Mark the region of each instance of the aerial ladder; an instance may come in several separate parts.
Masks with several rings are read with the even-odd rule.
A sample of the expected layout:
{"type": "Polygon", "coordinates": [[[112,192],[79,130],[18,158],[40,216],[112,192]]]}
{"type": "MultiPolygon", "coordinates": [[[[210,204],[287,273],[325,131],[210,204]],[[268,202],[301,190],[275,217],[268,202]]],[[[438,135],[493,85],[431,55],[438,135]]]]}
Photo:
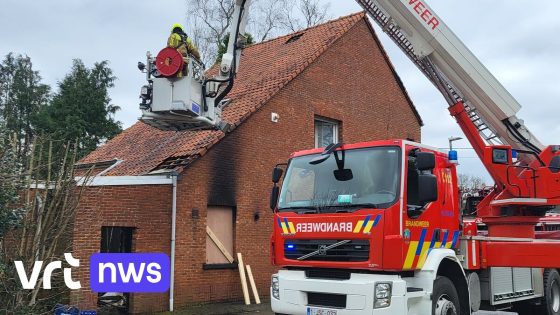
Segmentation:
{"type": "Polygon", "coordinates": [[[442,94],[448,103],[450,113],[454,117],[480,159],[495,182],[495,188],[478,206],[478,217],[489,226],[489,234],[497,236],[522,236],[534,237],[534,226],[547,210],[560,203],[560,185],[553,176],[560,171],[560,146],[545,146],[537,139],[517,116],[521,106],[514,98],[423,0],[356,0],[370,16],[434,85],[442,94]]]}

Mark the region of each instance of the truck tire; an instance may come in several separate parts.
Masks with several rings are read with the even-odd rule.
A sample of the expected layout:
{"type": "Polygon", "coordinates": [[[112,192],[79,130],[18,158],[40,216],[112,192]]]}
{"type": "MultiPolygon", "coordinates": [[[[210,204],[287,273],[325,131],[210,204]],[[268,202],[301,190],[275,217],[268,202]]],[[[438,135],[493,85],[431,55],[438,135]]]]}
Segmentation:
{"type": "Polygon", "coordinates": [[[449,278],[442,276],[438,276],[434,282],[433,286],[432,301],[432,315],[459,315],[460,308],[459,299],[457,291],[452,282],[449,278]]]}
{"type": "Polygon", "coordinates": [[[560,315],[560,275],[556,269],[546,269],[544,273],[544,302],[542,306],[542,311],[538,314],[555,315],[560,315]]]}

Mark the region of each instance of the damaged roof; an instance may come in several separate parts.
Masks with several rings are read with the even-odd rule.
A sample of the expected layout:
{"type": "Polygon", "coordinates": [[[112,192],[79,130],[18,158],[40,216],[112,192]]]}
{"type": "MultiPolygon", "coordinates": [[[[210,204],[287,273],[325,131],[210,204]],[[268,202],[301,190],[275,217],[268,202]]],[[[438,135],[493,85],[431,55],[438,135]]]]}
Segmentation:
{"type": "MultiPolygon", "coordinates": [[[[232,126],[231,132],[257,110],[265,104],[285,86],[309,66],[335,42],[362,19],[369,23],[364,12],[360,12],[291,34],[283,36],[250,46],[243,50],[239,69],[233,89],[227,96],[232,101],[222,112],[222,119],[232,126]]],[[[194,131],[162,131],[139,121],[129,128],[79,161],[78,165],[83,167],[113,160],[123,161],[104,175],[118,176],[143,175],[156,171],[183,167],[206,153],[208,149],[221,140],[226,135],[221,131],[216,130],[194,131]]],[[[409,98],[403,86],[401,86],[420,124],[421,119],[409,98]]],[[[396,80],[400,81],[395,72],[396,80]]],[[[388,64],[392,67],[387,57],[388,64]]]]}

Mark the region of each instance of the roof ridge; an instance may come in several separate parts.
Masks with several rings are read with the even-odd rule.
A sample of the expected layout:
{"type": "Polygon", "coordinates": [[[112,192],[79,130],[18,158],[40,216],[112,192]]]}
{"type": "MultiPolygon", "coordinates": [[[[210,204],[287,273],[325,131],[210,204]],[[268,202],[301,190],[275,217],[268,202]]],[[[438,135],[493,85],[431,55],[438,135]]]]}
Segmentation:
{"type": "Polygon", "coordinates": [[[291,37],[300,33],[303,33],[310,30],[330,24],[338,22],[342,20],[349,19],[349,20],[360,15],[360,19],[366,16],[365,11],[360,11],[348,15],[339,17],[335,19],[329,20],[325,22],[312,26],[293,32],[287,34],[272,38],[253,44],[247,46],[243,49],[247,49],[274,41],[282,39],[282,38],[291,37]]]}

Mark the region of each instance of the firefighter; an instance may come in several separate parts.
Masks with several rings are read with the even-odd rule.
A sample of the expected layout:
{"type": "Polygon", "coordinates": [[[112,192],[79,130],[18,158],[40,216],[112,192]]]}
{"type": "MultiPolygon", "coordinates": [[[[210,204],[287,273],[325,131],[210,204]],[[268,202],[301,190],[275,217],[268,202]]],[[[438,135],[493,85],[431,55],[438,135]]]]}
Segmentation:
{"type": "MultiPolygon", "coordinates": [[[[177,49],[183,56],[185,60],[185,64],[188,64],[188,59],[190,55],[200,63],[200,54],[197,48],[186,34],[182,25],[178,23],[174,23],[172,27],[170,35],[167,42],[167,46],[171,48],[177,49]]],[[[188,72],[186,65],[183,70],[179,72],[178,76],[181,76],[187,72],[188,72]]]]}
{"type": "Polygon", "coordinates": [[[196,58],[198,60],[200,60],[200,55],[198,50],[186,34],[182,25],[178,23],[172,25],[171,34],[168,39],[167,46],[176,49],[187,58],[189,54],[196,58]]]}

